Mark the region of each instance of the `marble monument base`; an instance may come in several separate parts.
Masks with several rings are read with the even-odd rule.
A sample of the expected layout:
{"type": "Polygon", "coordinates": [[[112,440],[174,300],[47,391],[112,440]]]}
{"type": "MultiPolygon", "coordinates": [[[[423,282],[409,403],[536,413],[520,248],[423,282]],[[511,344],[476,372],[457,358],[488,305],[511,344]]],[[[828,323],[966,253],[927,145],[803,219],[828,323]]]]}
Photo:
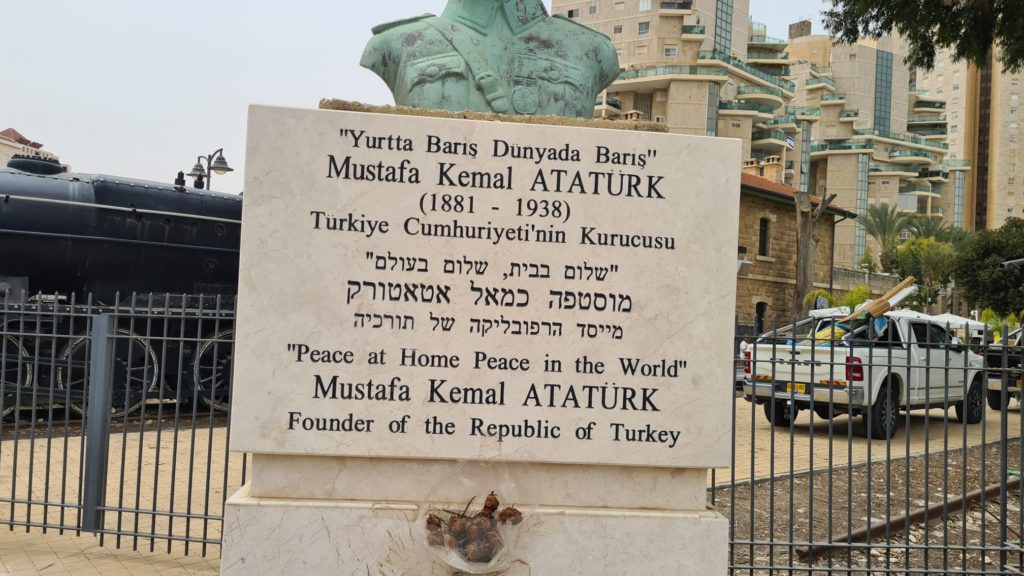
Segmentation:
{"type": "Polygon", "coordinates": [[[228,500],[225,510],[221,575],[227,576],[295,574],[303,576],[366,574],[377,576],[420,575],[439,576],[460,573],[440,560],[438,551],[426,545],[424,524],[428,511],[462,508],[472,495],[481,500],[491,484],[505,504],[514,504],[525,514],[508,552],[511,563],[502,573],[509,576],[562,574],[613,575],[724,575],[727,571],[728,523],[719,513],[704,509],[706,471],[525,464],[504,464],[255,455],[252,481],[228,500]],[[360,499],[338,498],[343,491],[360,499]],[[686,505],[691,511],[663,508],[686,505]]]}

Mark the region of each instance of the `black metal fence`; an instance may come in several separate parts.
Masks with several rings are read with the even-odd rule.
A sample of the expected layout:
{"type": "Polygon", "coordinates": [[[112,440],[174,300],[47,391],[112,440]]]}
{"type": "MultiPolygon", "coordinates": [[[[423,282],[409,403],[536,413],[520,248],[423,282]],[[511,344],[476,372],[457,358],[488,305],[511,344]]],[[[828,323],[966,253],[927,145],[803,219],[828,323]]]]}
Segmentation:
{"type": "Polygon", "coordinates": [[[738,341],[737,380],[732,396],[734,426],[732,467],[713,472],[708,498],[731,522],[730,569],[734,574],[1021,574],[1024,563],[1021,469],[1024,461],[1021,433],[1024,421],[1020,408],[1021,350],[1018,333],[1006,342],[984,346],[993,336],[987,331],[972,339],[969,329],[939,324],[924,316],[898,312],[881,321],[841,324],[825,318],[783,328],[748,342],[738,341]]]}
{"type": "Polygon", "coordinates": [[[228,453],[228,419],[235,301],[231,298],[152,296],[133,297],[115,306],[55,297],[0,301],[0,497],[0,524],[45,530],[100,533],[100,545],[162,548],[206,555],[213,544],[218,553],[224,500],[245,481],[246,458],[228,453]]]}
{"type": "MultiPolygon", "coordinates": [[[[710,473],[708,499],[731,521],[730,563],[731,574],[1020,574],[1024,563],[1021,470],[1024,466],[1019,333],[1002,344],[965,346],[951,339],[955,329],[898,312],[885,323],[832,328],[830,319],[816,320],[762,337],[737,338],[736,378],[721,388],[733,408],[731,468],[710,473]]],[[[234,300],[224,298],[145,296],[111,306],[54,298],[0,303],[0,524],[44,531],[99,533],[102,544],[189,554],[219,554],[224,499],[245,482],[246,458],[228,452],[234,300]]]]}

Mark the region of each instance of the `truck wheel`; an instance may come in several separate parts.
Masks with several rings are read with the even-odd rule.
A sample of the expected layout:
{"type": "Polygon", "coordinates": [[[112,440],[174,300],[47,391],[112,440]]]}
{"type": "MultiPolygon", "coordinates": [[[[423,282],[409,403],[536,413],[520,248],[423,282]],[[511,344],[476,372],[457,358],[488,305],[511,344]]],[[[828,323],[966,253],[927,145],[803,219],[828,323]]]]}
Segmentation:
{"type": "Polygon", "coordinates": [[[780,399],[775,399],[773,404],[772,400],[767,400],[763,405],[765,415],[768,421],[775,427],[787,427],[791,426],[799,410],[791,401],[780,399]]]}
{"type": "Polygon", "coordinates": [[[868,436],[872,438],[888,440],[893,437],[898,426],[899,415],[898,403],[895,397],[895,393],[887,384],[879,393],[875,401],[863,416],[868,436]]]}
{"type": "Polygon", "coordinates": [[[992,410],[1001,411],[1005,410],[1009,406],[1010,394],[1008,394],[1005,403],[1002,398],[1002,391],[998,390],[987,390],[987,401],[988,405],[992,410]]]}
{"type": "Polygon", "coordinates": [[[981,422],[984,410],[983,395],[980,381],[976,379],[972,383],[965,399],[960,401],[955,404],[955,411],[958,421],[970,424],[976,424],[981,422]]]}

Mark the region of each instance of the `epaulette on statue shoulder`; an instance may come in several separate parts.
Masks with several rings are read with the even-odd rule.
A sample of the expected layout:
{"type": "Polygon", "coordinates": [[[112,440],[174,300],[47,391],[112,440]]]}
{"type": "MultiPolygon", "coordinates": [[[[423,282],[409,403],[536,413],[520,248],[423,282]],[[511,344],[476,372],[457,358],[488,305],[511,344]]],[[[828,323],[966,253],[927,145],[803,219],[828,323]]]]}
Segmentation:
{"type": "Polygon", "coordinates": [[[571,23],[593,35],[604,38],[609,38],[601,32],[587,26],[574,19],[568,17],[562,14],[555,14],[552,16],[562,22],[566,22],[571,23]]]}
{"type": "Polygon", "coordinates": [[[373,34],[376,35],[404,25],[435,17],[433,14],[424,14],[420,16],[393,21],[375,26],[372,29],[373,34]]]}

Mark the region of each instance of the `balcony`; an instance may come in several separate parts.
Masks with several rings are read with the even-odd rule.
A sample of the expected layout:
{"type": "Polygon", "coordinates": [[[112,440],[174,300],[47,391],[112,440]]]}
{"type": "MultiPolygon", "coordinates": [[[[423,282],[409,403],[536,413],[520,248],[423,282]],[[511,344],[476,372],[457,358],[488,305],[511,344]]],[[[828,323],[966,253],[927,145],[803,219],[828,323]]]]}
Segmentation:
{"type": "Polygon", "coordinates": [[[706,33],[706,27],[702,25],[682,25],[682,35],[683,39],[703,40],[706,33]]]}
{"type": "Polygon", "coordinates": [[[831,76],[832,74],[832,69],[830,66],[826,66],[820,67],[813,64],[810,64],[812,74],[818,77],[831,76]]]}
{"type": "Polygon", "coordinates": [[[773,139],[784,141],[786,140],[786,136],[784,132],[780,130],[762,130],[752,132],[752,140],[773,139]]]}
{"type": "Polygon", "coordinates": [[[716,60],[729,65],[736,69],[762,80],[790,93],[795,90],[795,85],[791,82],[773,74],[758,69],[749,65],[742,61],[727,54],[713,50],[705,50],[698,53],[698,60],[716,60]]]}
{"type": "Polygon", "coordinates": [[[728,80],[728,72],[721,68],[710,66],[676,65],[661,66],[622,71],[617,79],[618,83],[628,83],[622,88],[641,91],[667,88],[672,80],[684,76],[694,79],[723,83],[728,80]]]}
{"type": "Polygon", "coordinates": [[[946,101],[917,100],[913,105],[915,113],[926,113],[932,111],[944,111],[946,108],[946,101]]]}
{"type": "Polygon", "coordinates": [[[943,127],[941,128],[919,129],[912,129],[912,132],[917,135],[929,140],[946,138],[948,132],[947,128],[943,127]]]}
{"type": "Polygon", "coordinates": [[[871,136],[888,139],[893,141],[906,142],[940,150],[948,150],[947,143],[931,141],[921,137],[906,134],[902,134],[876,129],[854,129],[854,134],[858,136],[871,136]]]}
{"type": "Polygon", "coordinates": [[[941,196],[933,191],[931,184],[923,183],[913,183],[900,187],[899,192],[901,194],[920,195],[938,197],[941,196]]]}
{"type": "Polygon", "coordinates": [[[720,100],[718,106],[720,113],[728,113],[729,111],[752,112],[769,116],[772,116],[775,108],[770,105],[761,104],[756,102],[745,102],[725,100],[720,100]]]}
{"type": "Polygon", "coordinates": [[[821,116],[821,112],[820,108],[812,107],[787,107],[784,114],[797,116],[800,119],[813,119],[821,116]]]}
{"type": "Polygon", "coordinates": [[[770,120],[761,123],[763,126],[795,131],[797,127],[798,118],[794,115],[782,115],[780,116],[776,116],[770,120]]]}
{"type": "Polygon", "coordinates": [[[805,85],[808,89],[825,88],[832,90],[836,90],[836,83],[832,78],[826,77],[812,77],[805,80],[805,85]]]}
{"type": "Polygon", "coordinates": [[[942,170],[926,169],[920,171],[917,178],[926,179],[932,182],[938,182],[940,183],[948,181],[949,173],[947,170],[942,170]]]}
{"type": "Polygon", "coordinates": [[[858,153],[873,150],[874,146],[873,142],[867,141],[841,140],[817,144],[813,144],[810,151],[812,155],[833,152],[854,152],[858,153]]]}
{"type": "Polygon", "coordinates": [[[971,169],[971,161],[963,159],[947,159],[949,158],[943,160],[942,165],[950,171],[965,171],[971,169]]]}
{"type": "Polygon", "coordinates": [[[846,94],[842,93],[829,94],[827,93],[822,93],[820,105],[822,106],[841,105],[845,105],[846,101],[846,94]]]}
{"type": "Polygon", "coordinates": [[[946,114],[916,114],[908,116],[908,125],[923,124],[945,124],[947,120],[946,118],[946,114]]]}
{"type": "Polygon", "coordinates": [[[869,177],[895,177],[903,179],[908,179],[918,177],[919,173],[916,169],[912,168],[904,167],[894,164],[883,164],[871,163],[869,166],[869,177]]]}
{"type": "Polygon", "coordinates": [[[789,54],[785,52],[757,51],[748,51],[746,60],[749,64],[768,65],[786,65],[789,61],[789,54]]]}
{"type": "Polygon", "coordinates": [[[787,136],[782,130],[758,130],[751,133],[751,149],[775,149],[787,146],[787,136]]]}
{"type": "Polygon", "coordinates": [[[936,161],[936,156],[926,151],[916,150],[894,150],[889,152],[889,160],[894,163],[901,164],[930,164],[936,161]]]}
{"type": "Polygon", "coordinates": [[[692,1],[664,1],[659,3],[662,15],[688,15],[692,13],[693,3],[692,1]]]}
{"type": "Polygon", "coordinates": [[[840,122],[852,122],[858,119],[860,114],[858,109],[849,109],[841,111],[840,116],[840,122]]]}
{"type": "Polygon", "coordinates": [[[788,41],[763,34],[753,34],[748,41],[748,46],[753,47],[776,47],[788,45],[788,41]]]}
{"type": "Polygon", "coordinates": [[[900,212],[907,214],[925,217],[940,218],[944,217],[944,209],[939,207],[931,207],[926,198],[919,197],[914,195],[901,195],[898,197],[897,207],[900,212]]]}
{"type": "Polygon", "coordinates": [[[742,85],[737,90],[737,98],[742,101],[751,101],[774,106],[773,111],[778,108],[784,106],[785,102],[781,90],[767,87],[748,85],[742,85]]]}

